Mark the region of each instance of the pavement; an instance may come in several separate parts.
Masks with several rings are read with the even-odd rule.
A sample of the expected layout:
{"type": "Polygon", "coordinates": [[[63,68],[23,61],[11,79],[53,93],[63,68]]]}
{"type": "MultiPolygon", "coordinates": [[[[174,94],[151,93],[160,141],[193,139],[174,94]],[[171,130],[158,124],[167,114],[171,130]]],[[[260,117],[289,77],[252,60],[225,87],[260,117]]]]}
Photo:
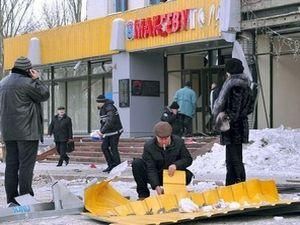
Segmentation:
{"type": "MultiPolygon", "coordinates": [[[[33,186],[35,193],[35,197],[38,201],[47,202],[52,200],[52,194],[51,185],[55,179],[65,182],[69,189],[74,193],[82,196],[83,190],[88,184],[90,182],[96,179],[101,180],[107,178],[109,174],[101,172],[107,166],[104,164],[91,165],[75,164],[69,164],[68,166],[56,167],[56,163],[36,163],[36,165],[34,173],[33,186]]],[[[260,225],[277,225],[279,224],[300,225],[300,216],[290,216],[288,217],[277,218],[269,217],[242,217],[218,219],[217,220],[185,223],[186,224],[205,224],[224,225],[235,224],[252,225],[256,224],[260,225]]],[[[62,225],[81,224],[86,225],[103,224],[89,219],[81,215],[68,215],[61,217],[52,217],[49,221],[49,218],[34,219],[17,222],[5,222],[0,225],[25,225],[29,224],[38,225],[55,225],[57,224],[62,225]]],[[[114,181],[120,185],[126,185],[130,186],[129,191],[132,193],[121,193],[124,194],[135,195],[135,188],[130,166],[122,173],[123,174],[114,181]]],[[[4,184],[4,176],[5,164],[0,162],[0,207],[6,207],[4,184]]],[[[215,182],[216,185],[223,185],[224,174],[216,174],[214,175],[210,174],[207,176],[200,180],[194,180],[194,183],[201,182],[215,182]]],[[[282,181],[282,185],[290,183],[296,184],[299,181],[285,179],[284,177],[280,177],[277,179],[282,181]]]]}

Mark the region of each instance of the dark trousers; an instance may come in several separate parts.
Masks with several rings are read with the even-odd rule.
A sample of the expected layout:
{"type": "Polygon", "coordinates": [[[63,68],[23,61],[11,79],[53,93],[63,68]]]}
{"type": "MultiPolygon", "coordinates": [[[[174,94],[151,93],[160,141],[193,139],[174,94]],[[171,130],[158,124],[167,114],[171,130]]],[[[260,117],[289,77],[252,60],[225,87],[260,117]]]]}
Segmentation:
{"type": "Polygon", "coordinates": [[[181,121],[183,128],[183,135],[186,136],[192,135],[192,118],[188,116],[183,114],[179,114],[179,117],[181,121]]]}
{"type": "Polygon", "coordinates": [[[5,141],[6,149],[6,157],[5,180],[5,187],[7,198],[7,203],[11,202],[16,203],[14,198],[20,195],[29,194],[33,196],[34,195],[32,187],[33,170],[35,165],[38,147],[38,141],[5,141]],[[19,191],[17,190],[19,185],[19,191]]]}
{"type": "MultiPolygon", "coordinates": [[[[137,185],[137,189],[138,197],[141,198],[145,198],[150,196],[150,192],[147,186],[147,185],[149,182],[147,173],[147,169],[145,161],[142,159],[137,158],[133,160],[132,165],[132,171],[135,181],[137,185]]],[[[193,175],[189,170],[186,170],[186,184],[188,184],[191,182],[193,175]]],[[[163,176],[162,172],[159,174],[160,186],[163,185],[163,176]]]]}
{"type": "Polygon", "coordinates": [[[118,149],[118,145],[120,136],[120,134],[115,135],[109,136],[104,137],[103,141],[102,142],[102,151],[106,160],[108,167],[113,167],[119,165],[121,162],[119,153],[118,149]]]}
{"type": "Polygon", "coordinates": [[[63,161],[64,161],[68,162],[69,160],[69,158],[67,154],[67,142],[55,142],[57,151],[60,156],[59,160],[58,165],[62,165],[63,161]]]}
{"type": "Polygon", "coordinates": [[[226,179],[226,185],[229,185],[245,181],[246,177],[242,154],[242,144],[229,144],[231,145],[226,145],[226,166],[227,170],[226,179]]]}

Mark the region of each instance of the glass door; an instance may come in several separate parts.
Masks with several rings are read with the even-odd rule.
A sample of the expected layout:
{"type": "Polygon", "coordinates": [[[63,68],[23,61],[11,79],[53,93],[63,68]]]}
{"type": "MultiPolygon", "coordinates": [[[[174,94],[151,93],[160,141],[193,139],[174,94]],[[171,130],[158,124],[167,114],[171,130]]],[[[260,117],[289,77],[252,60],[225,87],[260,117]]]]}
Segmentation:
{"type": "Polygon", "coordinates": [[[210,98],[211,86],[214,82],[217,86],[221,87],[223,81],[224,69],[220,67],[217,68],[205,68],[198,70],[184,70],[182,73],[182,87],[187,81],[191,81],[192,85],[192,89],[196,92],[197,99],[196,104],[196,113],[193,119],[193,134],[198,135],[208,134],[212,132],[212,121],[210,103],[210,98]]]}
{"type": "Polygon", "coordinates": [[[192,85],[192,89],[196,92],[197,101],[196,102],[196,112],[193,118],[193,134],[197,134],[205,132],[204,131],[203,126],[204,118],[203,120],[204,110],[204,104],[205,104],[203,96],[203,85],[205,81],[203,80],[202,71],[200,70],[184,70],[182,73],[182,87],[187,81],[191,81],[192,85]]]}

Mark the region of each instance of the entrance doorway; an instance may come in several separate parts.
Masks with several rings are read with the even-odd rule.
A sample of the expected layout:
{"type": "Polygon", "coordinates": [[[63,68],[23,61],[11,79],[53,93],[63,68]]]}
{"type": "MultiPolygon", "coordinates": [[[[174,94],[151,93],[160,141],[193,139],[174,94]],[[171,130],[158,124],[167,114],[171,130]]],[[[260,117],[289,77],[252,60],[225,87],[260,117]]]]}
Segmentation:
{"type": "Polygon", "coordinates": [[[206,68],[198,70],[182,70],[182,79],[181,86],[183,86],[187,81],[191,81],[192,85],[192,89],[196,92],[197,99],[196,106],[196,113],[193,119],[193,133],[196,135],[205,133],[207,134],[212,131],[212,123],[210,103],[210,95],[211,87],[212,83],[221,84],[223,80],[224,68],[220,67],[221,68],[206,68]]]}
{"type": "Polygon", "coordinates": [[[227,60],[231,58],[232,47],[229,48],[219,49],[197,52],[176,54],[167,56],[167,80],[166,78],[167,95],[165,99],[166,105],[170,105],[172,103],[175,92],[179,89],[183,87],[187,80],[192,82],[192,88],[196,93],[197,98],[196,107],[196,112],[193,121],[193,135],[210,134],[212,131],[210,92],[212,83],[216,83],[220,87],[222,86],[225,75],[224,65],[227,60]]]}

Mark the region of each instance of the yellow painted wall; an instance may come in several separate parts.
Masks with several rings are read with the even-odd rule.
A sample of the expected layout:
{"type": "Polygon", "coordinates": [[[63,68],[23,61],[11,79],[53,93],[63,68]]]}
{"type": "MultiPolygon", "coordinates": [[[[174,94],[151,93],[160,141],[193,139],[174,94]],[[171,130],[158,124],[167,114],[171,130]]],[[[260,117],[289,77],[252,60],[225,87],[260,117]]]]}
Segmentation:
{"type": "Polygon", "coordinates": [[[187,9],[196,8],[203,8],[206,14],[205,25],[201,29],[198,27],[194,30],[183,31],[171,34],[167,37],[152,37],[141,40],[126,41],[126,51],[137,51],[143,49],[149,49],[164,46],[170,46],[184,43],[188,43],[220,38],[219,26],[218,22],[213,18],[208,25],[210,7],[213,5],[217,8],[219,4],[219,0],[175,0],[168,2],[148,7],[116,14],[102,18],[91,20],[76,24],[35,33],[27,34],[4,40],[4,65],[5,69],[11,69],[16,58],[22,55],[27,55],[29,44],[29,40],[33,37],[39,38],[41,45],[41,50],[42,64],[54,63],[67,61],[98,56],[110,55],[115,53],[109,49],[111,34],[111,29],[112,21],[116,18],[122,18],[126,20],[124,21],[144,18],[187,9]]]}

